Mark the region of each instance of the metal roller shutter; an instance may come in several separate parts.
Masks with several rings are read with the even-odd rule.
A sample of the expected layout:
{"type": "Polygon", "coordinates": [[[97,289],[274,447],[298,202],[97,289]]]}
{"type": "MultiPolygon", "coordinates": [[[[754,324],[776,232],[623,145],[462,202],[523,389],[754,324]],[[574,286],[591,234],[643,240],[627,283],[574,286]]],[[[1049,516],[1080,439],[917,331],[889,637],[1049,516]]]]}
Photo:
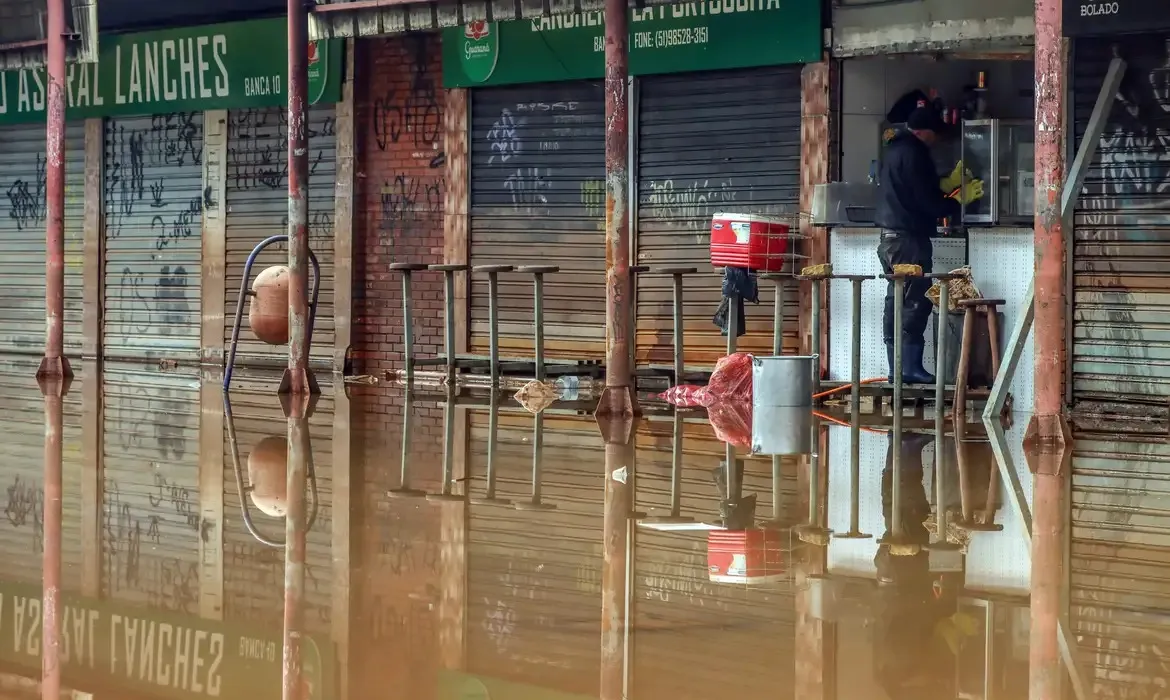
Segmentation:
{"type": "MultiPolygon", "coordinates": [[[[703,532],[660,532],[641,528],[638,532],[634,586],[634,614],[636,671],[634,697],[706,698],[721,695],[757,697],[782,688],[791,688],[794,681],[794,602],[791,581],[745,586],[709,582],[707,566],[707,535],[703,532]]],[[[716,439],[708,423],[684,423],[681,513],[701,522],[718,518],[720,494],[712,476],[725,456],[725,444],[716,439]]],[[[669,513],[672,457],[673,420],[644,422],[637,435],[638,510],[669,513]]],[[[765,518],[771,511],[772,497],[771,458],[746,458],[742,493],[758,495],[757,518],[765,518]]],[[[784,459],[780,492],[781,516],[800,518],[796,476],[797,459],[784,459]]]]}
{"type": "MultiPolygon", "coordinates": [[[[246,260],[256,245],[269,236],[286,234],[288,222],[287,110],[274,107],[229,112],[229,128],[226,239],[225,343],[230,343],[240,286],[246,260]]],[[[336,157],[335,105],[321,105],[309,109],[309,227],[310,247],[320,263],[322,275],[318,310],[312,339],[311,360],[322,366],[329,366],[332,358],[334,318],[333,307],[333,234],[336,157]]],[[[241,365],[261,363],[284,365],[287,361],[287,349],[263,344],[248,330],[246,315],[249,307],[246,303],[236,362],[241,365]]],[[[269,246],[258,258],[252,269],[252,281],[263,270],[272,265],[288,265],[287,243],[269,246]]]]}
{"type": "MultiPolygon", "coordinates": [[[[5,451],[4,470],[0,485],[7,497],[4,516],[0,521],[0,556],[7,566],[4,580],[39,584],[42,579],[44,520],[43,502],[45,418],[43,397],[34,377],[41,360],[32,356],[9,356],[0,361],[0,394],[5,397],[5,451]]],[[[85,379],[85,365],[74,362],[74,390],[65,396],[63,411],[62,583],[67,591],[80,590],[82,553],[81,548],[81,479],[83,467],[81,393],[78,388],[85,379]]]]}
{"type": "Polygon", "coordinates": [[[200,347],[201,300],[200,291],[201,277],[203,113],[193,112],[107,120],[105,134],[105,281],[104,352],[108,357],[165,359],[198,362],[200,347]]]}
{"type": "MultiPolygon", "coordinates": [[[[244,523],[230,443],[225,425],[224,455],[224,618],[281,630],[284,601],[284,549],[266,546],[254,538],[244,523]]],[[[311,443],[319,502],[317,516],[307,536],[306,547],[304,622],[309,633],[329,634],[332,609],[331,457],[334,413],[332,395],[328,386],[323,384],[321,397],[309,421],[311,443]]],[[[287,447],[287,422],[279,404],[272,400],[276,387],[275,382],[260,385],[242,376],[232,392],[232,410],[241,463],[241,478],[246,489],[250,484],[248,459],[260,441],[270,438],[287,447]]],[[[264,514],[251,499],[248,504],[253,522],[261,534],[277,542],[285,541],[285,518],[264,514]]]]}
{"type": "MultiPolygon", "coordinates": [[[[690,364],[711,366],[725,354],[726,340],[711,320],[721,299],[721,280],[710,265],[709,238],[711,216],[719,211],[780,216],[796,223],[799,196],[801,87],[800,65],[743,70],[655,76],[639,80],[637,119],[637,261],[640,265],[697,267],[700,273],[684,280],[686,361],[690,364]]],[[[668,277],[652,275],[639,278],[637,292],[637,354],[639,363],[672,364],[673,352],[672,280],[668,277]]],[[[772,340],[771,284],[761,291],[761,305],[747,307],[747,335],[739,339],[740,351],[770,352],[772,340]]],[[[797,295],[790,291],[786,307],[785,352],[797,349],[797,295]]]]}
{"type": "MultiPolygon", "coordinates": [[[[1073,400],[1080,412],[1113,412],[1127,404],[1140,413],[1162,410],[1170,390],[1170,333],[1163,326],[1164,309],[1170,304],[1170,278],[1164,273],[1170,263],[1170,230],[1167,203],[1170,190],[1170,147],[1164,134],[1170,127],[1170,94],[1166,80],[1166,34],[1127,36],[1120,48],[1128,67],[1119,99],[1115,100],[1077,206],[1073,236],[1073,346],[1070,353],[1073,400]],[[1163,404],[1158,409],[1140,404],[1163,404]]],[[[1113,43],[1105,40],[1077,40],[1074,63],[1074,116],[1078,147],[1113,55],[1113,43]]]]}
{"type": "MultiPolygon", "coordinates": [[[[43,122],[0,128],[0,184],[5,196],[0,201],[0,352],[42,354],[45,340],[45,277],[46,193],[45,126],[43,122]]],[[[84,122],[73,122],[66,125],[65,294],[65,350],[75,356],[82,342],[82,264],[85,152],[84,122]]]]}
{"type": "MultiPolygon", "coordinates": [[[[592,418],[545,413],[544,417],[542,501],[558,505],[555,511],[520,511],[507,507],[473,504],[470,509],[468,642],[470,671],[566,692],[597,696],[600,671],[601,580],[603,520],[600,477],[604,463],[604,446],[592,418]]],[[[534,417],[526,413],[501,413],[496,458],[498,497],[517,502],[530,499],[534,417]]],[[[472,411],[470,474],[486,474],[489,414],[485,411],[472,411]]],[[[482,481],[472,492],[482,496],[482,481]]]]}
{"type": "Polygon", "coordinates": [[[199,615],[199,556],[200,552],[199,441],[200,392],[198,374],[190,371],[159,372],[156,365],[120,362],[107,364],[103,372],[104,522],[102,569],[102,598],[192,615],[199,615]]]}
{"type": "Polygon", "coordinates": [[[1170,513],[1165,505],[1170,499],[1170,485],[1163,476],[1170,467],[1170,446],[1153,442],[1121,442],[1113,438],[1078,439],[1074,448],[1072,490],[1071,600],[1073,626],[1096,698],[1160,697],[1170,676],[1170,662],[1165,659],[1165,631],[1170,623],[1170,513]]]}
{"type": "MultiPolygon", "coordinates": [[[[572,359],[602,359],[605,351],[605,273],[604,98],[600,84],[583,82],[483,89],[472,91],[471,196],[471,264],[557,265],[562,272],[546,276],[544,306],[546,355],[572,359]]],[[[502,356],[530,357],[533,346],[533,283],[530,275],[504,274],[500,278],[500,340],[502,356]]],[[[488,283],[476,275],[471,286],[471,341],[474,352],[488,353],[488,283]]]]}

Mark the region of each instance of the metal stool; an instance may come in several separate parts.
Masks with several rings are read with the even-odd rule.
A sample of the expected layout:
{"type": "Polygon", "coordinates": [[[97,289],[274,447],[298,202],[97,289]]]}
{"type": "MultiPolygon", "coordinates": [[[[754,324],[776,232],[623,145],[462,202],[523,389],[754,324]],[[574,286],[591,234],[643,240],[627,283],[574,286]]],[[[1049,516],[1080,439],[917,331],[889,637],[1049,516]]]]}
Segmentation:
{"type": "Polygon", "coordinates": [[[684,343],[684,331],[685,323],[683,299],[683,276],[697,273],[697,268],[691,267],[663,267],[654,269],[655,274],[669,275],[672,277],[673,299],[674,383],[679,385],[684,383],[685,364],[684,343]]]}
{"type": "Polygon", "coordinates": [[[413,272],[426,270],[428,266],[424,264],[414,263],[394,263],[389,266],[390,271],[401,272],[402,279],[404,351],[405,378],[408,385],[413,381],[415,366],[413,326],[412,277],[413,272]]]}
{"type": "Polygon", "coordinates": [[[434,264],[428,266],[429,271],[443,272],[445,287],[445,308],[444,321],[447,380],[449,384],[454,384],[458,360],[456,355],[455,302],[455,272],[466,272],[470,266],[463,264],[434,264]]]}
{"type": "Polygon", "coordinates": [[[963,336],[956,378],[956,390],[954,406],[955,416],[965,415],[970,369],[970,358],[973,339],[976,313],[984,313],[986,317],[991,363],[991,377],[998,375],[1000,362],[998,317],[998,307],[1007,303],[1001,299],[971,299],[959,301],[957,305],[964,310],[963,336]]]}
{"type": "Polygon", "coordinates": [[[499,392],[493,391],[490,399],[486,475],[486,493],[484,497],[471,497],[470,502],[477,505],[509,506],[513,503],[509,500],[496,497],[497,476],[495,463],[498,445],[499,392]]]}
{"type": "Polygon", "coordinates": [[[411,482],[409,469],[411,442],[411,428],[413,408],[413,401],[411,385],[407,383],[403,406],[403,429],[401,447],[400,482],[399,488],[389,490],[386,495],[391,498],[405,499],[426,497],[426,492],[409,487],[411,482]]]}
{"type": "Polygon", "coordinates": [[[534,511],[551,511],[557,509],[557,505],[543,502],[541,493],[543,458],[543,414],[536,414],[534,418],[533,435],[532,474],[531,496],[529,500],[517,502],[512,506],[517,510],[534,511]]]}
{"type": "Polygon", "coordinates": [[[804,543],[819,547],[828,547],[833,532],[821,523],[820,499],[821,491],[820,477],[821,467],[820,451],[818,447],[820,432],[820,421],[815,416],[811,422],[811,432],[813,451],[809,456],[809,486],[808,493],[809,503],[806,523],[799,525],[794,528],[800,540],[804,543]]]}
{"type": "Polygon", "coordinates": [[[673,418],[671,484],[670,515],[645,517],[640,520],[638,524],[657,525],[685,524],[694,522],[693,518],[681,515],[681,486],[683,467],[683,450],[684,424],[683,415],[676,407],[673,418]]]}
{"type": "Polygon", "coordinates": [[[874,279],[873,275],[834,275],[833,278],[849,280],[851,284],[852,312],[851,346],[850,445],[850,524],[848,532],[835,535],[837,539],[872,539],[872,534],[862,532],[859,528],[860,476],[860,443],[861,367],[862,285],[864,281],[874,279]]]}
{"type": "Polygon", "coordinates": [[[792,276],[780,273],[767,273],[759,275],[760,280],[773,282],[775,291],[774,298],[773,339],[773,355],[778,356],[783,353],[783,330],[784,316],[783,307],[785,300],[785,286],[788,280],[792,280],[792,276]]]}
{"type": "Polygon", "coordinates": [[[995,506],[995,499],[998,489],[998,465],[992,465],[988,483],[988,490],[984,510],[978,517],[974,512],[970,490],[970,470],[965,447],[966,425],[964,421],[954,420],[955,430],[956,454],[959,470],[961,502],[961,511],[955,525],[969,532],[1001,532],[1005,527],[994,522],[995,506]]]}
{"type": "Polygon", "coordinates": [[[498,274],[514,271],[514,266],[508,265],[480,265],[472,268],[472,272],[476,274],[484,274],[488,275],[489,295],[489,343],[490,371],[494,387],[498,383],[500,375],[499,340],[499,297],[498,274]]]}
{"type": "Polygon", "coordinates": [[[454,418],[456,397],[454,383],[449,383],[447,390],[446,401],[444,407],[444,445],[442,475],[442,484],[440,493],[427,494],[426,498],[431,501],[450,502],[456,501],[463,502],[466,496],[453,493],[453,476],[454,430],[454,418]]]}
{"type": "Polygon", "coordinates": [[[830,275],[798,275],[795,279],[811,282],[810,297],[810,327],[811,331],[810,346],[810,355],[818,358],[813,367],[813,393],[819,393],[821,384],[821,328],[822,286],[825,281],[830,279],[830,275]]]}
{"type": "Polygon", "coordinates": [[[560,272],[560,268],[556,266],[524,266],[515,268],[516,272],[533,275],[534,285],[534,349],[535,379],[542,382],[545,377],[544,350],[544,275],[560,272]]]}

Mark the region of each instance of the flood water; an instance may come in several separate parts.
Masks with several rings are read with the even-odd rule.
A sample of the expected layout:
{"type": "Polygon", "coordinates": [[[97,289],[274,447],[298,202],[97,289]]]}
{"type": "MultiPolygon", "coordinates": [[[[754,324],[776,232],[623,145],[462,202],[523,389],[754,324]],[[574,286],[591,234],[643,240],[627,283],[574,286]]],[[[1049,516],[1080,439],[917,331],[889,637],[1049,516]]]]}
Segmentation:
{"type": "Polygon", "coordinates": [[[1063,696],[1153,700],[1170,696],[1170,448],[1163,439],[1100,435],[1078,437],[1069,455],[1027,455],[1022,442],[1027,415],[991,432],[977,419],[936,434],[932,415],[907,416],[895,441],[888,416],[865,415],[855,449],[846,412],[830,406],[821,417],[735,413],[676,412],[652,403],[629,436],[613,431],[608,447],[585,397],[533,414],[506,393],[447,396],[438,389],[333,384],[322,376],[322,395],[303,424],[287,419],[276,394],[277,374],[240,373],[225,405],[221,379],[178,368],[129,363],[79,364],[62,406],[61,516],[43,498],[53,466],[44,436],[56,417],[33,380],[35,358],[0,359],[7,439],[0,466],[6,500],[0,535],[0,670],[40,679],[42,588],[45,572],[60,565],[62,685],[106,698],[281,698],[285,620],[302,629],[300,697],[523,700],[584,698],[1017,699],[1059,696],[1029,694],[1030,653],[1063,680],[1063,696]],[[286,589],[286,536],[304,535],[303,591],[286,589]],[[289,435],[308,455],[303,500],[287,490],[289,435]],[[1040,654],[1033,624],[1059,626],[1070,653],[1040,654]],[[1062,464],[1072,478],[1033,477],[1028,463],[1062,464]],[[284,515],[299,502],[305,515],[289,525],[284,515]]]}

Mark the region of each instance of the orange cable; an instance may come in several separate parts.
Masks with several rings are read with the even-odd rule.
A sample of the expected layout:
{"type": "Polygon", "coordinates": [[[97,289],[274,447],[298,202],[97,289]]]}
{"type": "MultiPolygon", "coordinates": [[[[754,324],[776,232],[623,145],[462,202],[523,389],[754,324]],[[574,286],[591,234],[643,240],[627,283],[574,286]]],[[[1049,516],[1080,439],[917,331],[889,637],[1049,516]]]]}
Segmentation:
{"type": "MultiPolygon", "coordinates": [[[[825,391],[813,395],[812,398],[817,399],[845,391],[851,388],[852,384],[850,383],[825,391]]],[[[863,385],[882,382],[886,382],[889,377],[875,377],[862,380],[859,384],[863,385]]]]}
{"type": "MultiPolygon", "coordinates": [[[[843,427],[851,427],[849,423],[823,413],[814,410],[811,414],[818,418],[843,427]]],[[[877,434],[886,434],[887,431],[860,425],[860,430],[867,432],[877,434]]]]}

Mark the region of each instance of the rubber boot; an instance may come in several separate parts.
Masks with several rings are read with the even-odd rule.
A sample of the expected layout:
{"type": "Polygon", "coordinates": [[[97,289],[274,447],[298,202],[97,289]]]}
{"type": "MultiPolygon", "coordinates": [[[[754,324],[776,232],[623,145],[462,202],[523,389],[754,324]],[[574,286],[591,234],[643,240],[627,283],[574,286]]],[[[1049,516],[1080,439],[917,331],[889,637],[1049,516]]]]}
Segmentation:
{"type": "Polygon", "coordinates": [[[923,384],[934,385],[935,377],[928,373],[923,365],[924,346],[923,342],[909,343],[904,342],[902,350],[902,363],[903,383],[908,384],[923,384]]]}

